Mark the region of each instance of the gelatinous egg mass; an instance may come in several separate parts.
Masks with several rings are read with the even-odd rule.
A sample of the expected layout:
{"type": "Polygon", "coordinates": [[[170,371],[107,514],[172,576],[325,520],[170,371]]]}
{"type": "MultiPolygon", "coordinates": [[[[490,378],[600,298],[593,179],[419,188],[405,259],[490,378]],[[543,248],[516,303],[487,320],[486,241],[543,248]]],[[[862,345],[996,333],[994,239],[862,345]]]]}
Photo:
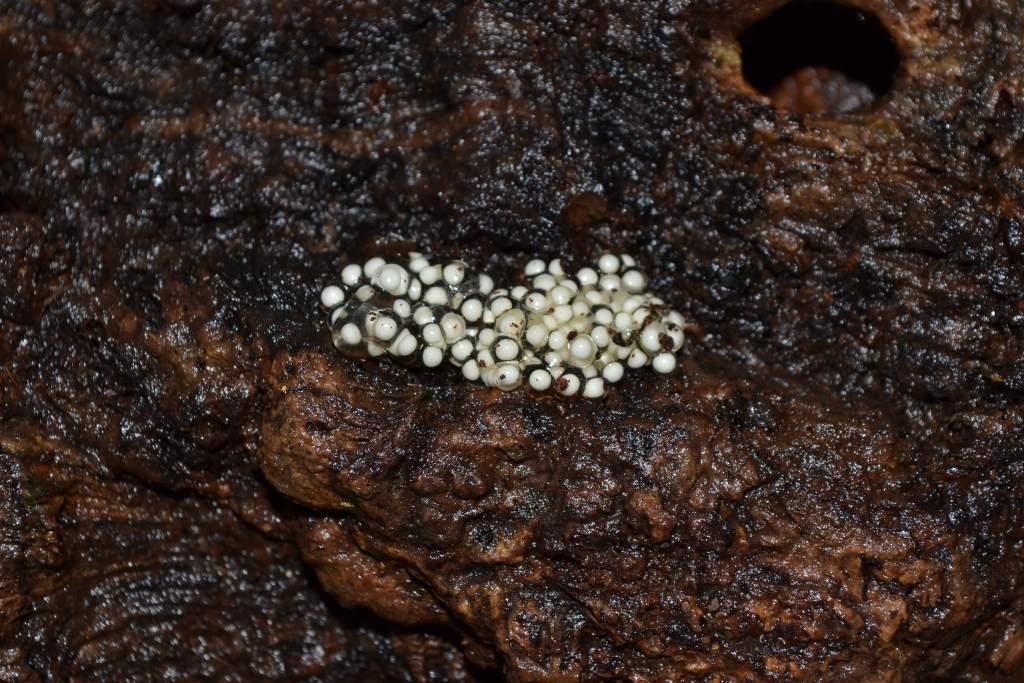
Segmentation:
{"type": "Polygon", "coordinates": [[[524,284],[498,289],[489,275],[475,272],[463,261],[436,263],[421,253],[412,252],[404,265],[373,257],[362,265],[348,264],[340,272],[339,281],[322,289],[320,303],[327,314],[335,347],[370,357],[389,356],[406,364],[434,368],[447,363],[460,369],[463,378],[508,392],[525,385],[533,391],[597,399],[606,395],[607,385],[620,381],[626,372],[650,366],[658,373],[667,374],[677,367],[676,354],[683,345],[685,320],[662,300],[646,291],[647,281],[630,255],[603,253],[595,263],[569,275],[559,261],[529,260],[524,269],[524,284]]]}

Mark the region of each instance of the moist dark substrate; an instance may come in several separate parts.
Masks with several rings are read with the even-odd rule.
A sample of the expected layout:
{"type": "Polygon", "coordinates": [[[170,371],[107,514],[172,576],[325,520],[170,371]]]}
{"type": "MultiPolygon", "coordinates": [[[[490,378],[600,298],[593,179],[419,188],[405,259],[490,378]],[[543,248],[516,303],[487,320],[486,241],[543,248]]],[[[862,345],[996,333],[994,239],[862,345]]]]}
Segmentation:
{"type": "Polygon", "coordinates": [[[0,0],[0,678],[7,680],[251,680],[1016,681],[1024,674],[1024,43],[1021,3],[856,0],[889,30],[903,60],[889,91],[859,113],[828,115],[829,94],[816,99],[817,116],[784,110],[803,95],[783,87],[774,104],[743,82],[737,34],[781,1],[550,2],[161,0],[76,2],[0,0]],[[696,324],[674,376],[635,373],[599,402],[487,390],[458,380],[456,373],[349,360],[334,352],[315,302],[342,263],[419,248],[509,277],[530,257],[561,257],[573,268],[605,249],[635,253],[659,294],[696,324]]]}

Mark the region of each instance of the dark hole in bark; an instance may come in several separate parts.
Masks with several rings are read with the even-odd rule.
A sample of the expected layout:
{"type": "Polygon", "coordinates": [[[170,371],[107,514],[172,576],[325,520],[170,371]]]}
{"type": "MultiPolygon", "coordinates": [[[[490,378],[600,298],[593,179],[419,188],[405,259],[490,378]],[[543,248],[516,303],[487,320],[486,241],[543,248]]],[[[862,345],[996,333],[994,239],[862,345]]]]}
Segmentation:
{"type": "Polygon", "coordinates": [[[754,23],[739,36],[742,58],[743,74],[748,83],[770,99],[778,109],[809,114],[834,114],[862,111],[868,108],[891,89],[900,64],[900,56],[892,37],[877,17],[847,5],[817,1],[797,1],[754,23]]]}

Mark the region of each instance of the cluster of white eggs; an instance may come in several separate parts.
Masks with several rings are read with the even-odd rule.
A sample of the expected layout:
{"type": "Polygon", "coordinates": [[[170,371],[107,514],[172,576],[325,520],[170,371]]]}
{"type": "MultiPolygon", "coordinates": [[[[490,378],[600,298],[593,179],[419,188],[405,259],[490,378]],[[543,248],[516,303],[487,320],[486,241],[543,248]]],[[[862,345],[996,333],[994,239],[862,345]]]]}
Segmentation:
{"type": "Polygon", "coordinates": [[[509,392],[525,384],[537,392],[553,389],[563,396],[604,397],[607,385],[618,382],[628,370],[651,366],[658,373],[670,373],[676,368],[676,353],[684,343],[684,320],[678,312],[667,308],[664,301],[646,291],[647,281],[631,256],[604,253],[595,264],[570,275],[563,270],[560,260],[531,260],[524,269],[524,284],[498,289],[489,275],[472,272],[464,262],[433,263],[421,253],[412,252],[405,266],[376,257],[342,268],[341,282],[323,288],[320,302],[328,312],[333,342],[340,349],[363,352],[372,357],[388,355],[407,363],[435,368],[446,362],[460,368],[464,378],[509,392]]]}

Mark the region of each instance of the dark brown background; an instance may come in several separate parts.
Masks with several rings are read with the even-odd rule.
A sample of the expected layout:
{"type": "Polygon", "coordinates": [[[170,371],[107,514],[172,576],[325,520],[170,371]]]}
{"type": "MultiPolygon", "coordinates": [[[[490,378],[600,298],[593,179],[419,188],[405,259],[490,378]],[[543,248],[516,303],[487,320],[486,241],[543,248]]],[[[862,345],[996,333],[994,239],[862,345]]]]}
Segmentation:
{"type": "Polygon", "coordinates": [[[737,34],[780,2],[305,2],[166,0],[69,2],[0,0],[0,678],[16,680],[474,680],[504,676],[518,681],[1019,680],[1024,660],[1024,225],[1024,70],[1019,2],[857,0],[885,26],[903,58],[891,89],[861,113],[829,115],[828,73],[804,72],[768,101],[743,80],[737,34]],[[345,360],[330,348],[316,296],[344,262],[417,248],[460,257],[507,280],[529,256],[562,257],[574,268],[606,248],[635,253],[660,294],[697,324],[676,375],[629,377],[603,403],[495,393],[437,373],[345,360]],[[809,81],[810,106],[784,92],[809,81]]]}

